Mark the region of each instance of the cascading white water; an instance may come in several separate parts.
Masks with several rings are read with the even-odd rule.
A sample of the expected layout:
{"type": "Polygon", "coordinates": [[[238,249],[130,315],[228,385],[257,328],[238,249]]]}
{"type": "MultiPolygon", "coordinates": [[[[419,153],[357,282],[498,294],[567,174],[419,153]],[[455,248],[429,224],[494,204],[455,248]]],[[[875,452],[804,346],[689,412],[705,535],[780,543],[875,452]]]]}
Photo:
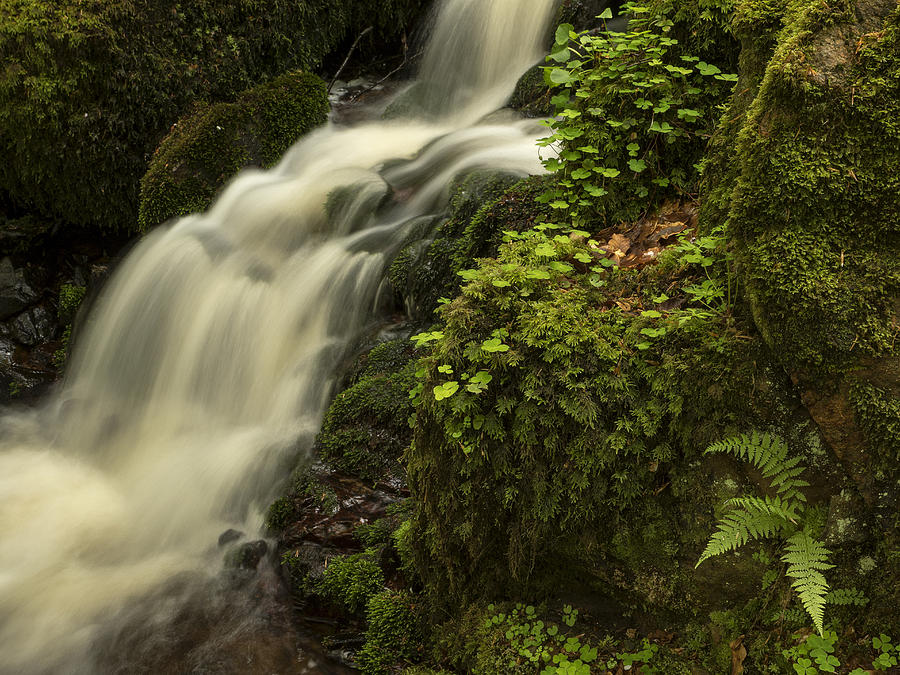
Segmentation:
{"type": "Polygon", "coordinates": [[[287,459],[310,442],[331,393],[334,368],[348,345],[370,318],[387,260],[417,217],[443,209],[448,180],[469,168],[494,167],[527,174],[542,171],[535,144],[542,130],[526,120],[478,124],[478,118],[504,104],[518,76],[538,58],[555,0],[447,0],[442,6],[420,78],[429,83],[430,109],[443,112],[427,122],[397,121],[343,128],[328,125],[303,139],[270,172],[244,171],[206,214],[187,217],[146,237],[123,263],[93,309],[60,391],[40,410],[6,414],[0,421],[0,673],[90,672],[89,653],[97,625],[110,613],[180,572],[214,567],[217,554],[210,545],[224,528],[257,529],[287,459]],[[393,181],[413,188],[409,198],[383,205],[393,181]],[[413,160],[384,171],[382,164],[398,157],[413,160]]]}

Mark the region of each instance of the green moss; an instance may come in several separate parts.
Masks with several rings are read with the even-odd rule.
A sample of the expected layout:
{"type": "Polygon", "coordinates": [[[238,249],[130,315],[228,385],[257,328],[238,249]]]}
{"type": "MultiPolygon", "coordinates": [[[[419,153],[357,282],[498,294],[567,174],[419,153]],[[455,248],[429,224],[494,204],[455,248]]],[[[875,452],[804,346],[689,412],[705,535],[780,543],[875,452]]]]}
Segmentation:
{"type": "Polygon", "coordinates": [[[77,312],[86,295],[86,287],[70,284],[62,284],[60,288],[58,301],[57,314],[60,321],[64,323],[71,323],[74,319],[77,312]]]}
{"type": "MultiPolygon", "coordinates": [[[[659,516],[672,506],[657,494],[706,444],[737,425],[746,425],[767,394],[754,391],[755,359],[764,357],[727,317],[716,315],[667,323],[667,335],[648,343],[642,331],[656,324],[629,307],[639,300],[614,301],[632,289],[668,288],[670,281],[655,277],[655,272],[610,272],[598,283],[592,272],[558,274],[546,281],[530,279],[526,271],[544,262],[528,239],[501,246],[498,260],[482,261],[481,275],[463,288],[462,295],[442,310],[444,338],[425,362],[427,373],[417,411],[415,440],[408,454],[408,475],[417,507],[413,520],[413,539],[418,567],[434,597],[451,602],[484,597],[502,588],[511,593],[534,593],[572,583],[581,589],[610,583],[598,562],[617,556],[605,543],[635,514],[647,513],[646,532],[655,531],[664,540],[647,569],[646,585],[670,572],[677,546],[667,535],[678,525],[659,516]],[[437,400],[431,390],[449,377],[437,370],[448,364],[455,374],[487,369],[493,377],[486,391],[477,394],[462,390],[445,400],[437,400]],[[509,349],[492,353],[483,349],[486,340],[498,339],[509,349]],[[665,503],[654,517],[650,503],[665,503]]],[[[558,259],[569,260],[590,250],[586,242],[567,239],[556,242],[558,259]]],[[[619,554],[628,561],[650,557],[634,551],[623,537],[619,554]]],[[[627,536],[631,542],[643,532],[639,527],[627,536]]]]}
{"type": "Polygon", "coordinates": [[[73,324],[78,310],[85,297],[87,288],[71,284],[61,284],[57,306],[57,315],[60,322],[64,326],[63,333],[60,339],[60,347],[54,352],[53,359],[54,365],[58,368],[62,368],[67,356],[72,334],[73,324]]]}
{"type": "Polygon", "coordinates": [[[372,597],[367,604],[366,615],[367,626],[365,644],[357,655],[357,659],[364,674],[379,675],[390,672],[396,664],[409,662],[418,658],[423,645],[423,638],[418,615],[420,603],[416,597],[406,592],[385,591],[372,597]]]}
{"type": "Polygon", "coordinates": [[[141,184],[139,226],[143,231],[171,218],[205,210],[227,181],[242,168],[251,164],[267,167],[275,163],[300,136],[325,122],[329,108],[325,84],[318,77],[298,71],[284,75],[240,94],[234,103],[220,103],[205,107],[178,122],[160,145],[141,184]]]}
{"type": "Polygon", "coordinates": [[[378,480],[388,472],[399,473],[398,460],[410,441],[411,433],[408,422],[412,409],[409,392],[414,383],[415,364],[409,360],[413,357],[408,340],[398,340],[375,348],[365,360],[367,364],[355,382],[336,397],[326,413],[321,430],[316,441],[316,448],[321,457],[340,470],[367,480],[378,480]]]}
{"type": "Polygon", "coordinates": [[[494,171],[478,170],[459,177],[451,188],[451,200],[448,218],[435,232],[432,240],[422,239],[420,234],[411,238],[391,265],[389,279],[396,293],[414,315],[429,317],[442,297],[452,298],[458,291],[461,281],[457,273],[473,265],[477,258],[493,255],[502,238],[504,230],[523,231],[535,224],[542,214],[535,207],[534,198],[544,190],[544,178],[530,178],[523,181],[515,175],[494,171]]]}
{"type": "Polygon", "coordinates": [[[347,556],[339,556],[329,559],[321,578],[314,583],[314,593],[352,613],[357,613],[365,609],[370,600],[384,589],[384,576],[371,551],[347,556]]]}
{"type": "Polygon", "coordinates": [[[271,532],[283,530],[291,521],[295,514],[294,506],[291,497],[284,496],[278,499],[270,505],[266,518],[266,529],[271,532]]]}
{"type": "MultiPolygon", "coordinates": [[[[756,93],[742,118],[736,146],[738,173],[731,195],[729,217],[737,243],[756,323],[787,367],[811,377],[844,373],[862,357],[885,356],[895,350],[894,302],[900,294],[900,234],[895,215],[900,207],[900,181],[894,168],[900,161],[900,69],[897,10],[887,17],[889,3],[867,7],[864,22],[859,24],[846,3],[794,2],[786,14],[777,47],[756,93]]],[[[759,3],[743,3],[768,16],[759,3]]],[[[753,12],[745,7],[743,16],[755,17],[753,12]]]]}
{"type": "Polygon", "coordinates": [[[521,112],[529,117],[550,117],[554,111],[554,106],[550,103],[551,91],[544,81],[543,66],[537,65],[528,70],[519,80],[509,102],[509,106],[521,112]]]}
{"type": "Polygon", "coordinates": [[[0,169],[0,193],[20,209],[73,224],[129,231],[135,229],[139,180],[154,149],[174,121],[185,115],[194,101],[231,101],[239,92],[294,68],[314,69],[326,55],[340,46],[345,37],[374,22],[381,39],[398,38],[423,8],[412,0],[332,1],[246,0],[224,3],[208,0],[179,3],[172,0],[135,4],[126,0],[41,2],[33,0],[1,0],[0,7],[0,129],[0,151],[5,159],[0,169]]]}
{"type": "Polygon", "coordinates": [[[851,397],[857,417],[858,424],[867,436],[869,447],[874,451],[873,455],[877,458],[876,466],[872,469],[896,473],[896,465],[900,460],[900,397],[894,392],[865,383],[858,383],[851,397]]]}

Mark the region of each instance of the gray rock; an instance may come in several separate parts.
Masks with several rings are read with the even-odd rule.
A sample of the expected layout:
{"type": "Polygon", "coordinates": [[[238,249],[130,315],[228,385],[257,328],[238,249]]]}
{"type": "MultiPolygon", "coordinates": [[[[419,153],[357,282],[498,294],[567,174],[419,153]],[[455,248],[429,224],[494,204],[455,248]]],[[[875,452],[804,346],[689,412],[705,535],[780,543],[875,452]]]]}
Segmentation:
{"type": "Polygon", "coordinates": [[[41,306],[36,306],[18,315],[10,324],[11,333],[12,337],[22,344],[29,346],[35,346],[49,341],[53,338],[56,328],[54,317],[48,310],[41,306]]]}
{"type": "Polygon", "coordinates": [[[15,269],[9,257],[0,260],[0,320],[10,317],[26,308],[37,300],[39,296],[28,284],[22,275],[20,270],[15,269]]]}
{"type": "Polygon", "coordinates": [[[0,372],[10,367],[13,363],[13,354],[16,346],[8,339],[0,336],[0,372]]]}

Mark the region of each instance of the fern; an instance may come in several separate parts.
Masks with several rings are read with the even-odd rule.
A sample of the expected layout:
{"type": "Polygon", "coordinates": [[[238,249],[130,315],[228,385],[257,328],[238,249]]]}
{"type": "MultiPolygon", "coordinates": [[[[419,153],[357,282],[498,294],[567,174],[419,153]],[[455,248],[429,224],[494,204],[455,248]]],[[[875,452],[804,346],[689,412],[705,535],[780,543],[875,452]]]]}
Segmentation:
{"type": "Polygon", "coordinates": [[[806,469],[800,463],[800,457],[788,458],[788,445],[780,438],[771,434],[754,431],[750,434],[744,434],[712,444],[705,450],[705,454],[720,453],[728,453],[746,461],[759,470],[783,499],[792,500],[807,501],[800,489],[810,484],[798,478],[806,469]]]}
{"type": "Polygon", "coordinates": [[[831,590],[825,597],[826,604],[838,606],[847,606],[851,605],[861,607],[868,604],[869,599],[861,590],[854,588],[840,588],[831,590]]]}
{"type": "Polygon", "coordinates": [[[819,542],[800,530],[787,540],[785,553],[782,557],[782,561],[788,564],[787,575],[793,579],[792,585],[797,592],[802,605],[812,619],[820,635],[823,633],[824,611],[828,586],[822,571],[835,567],[827,562],[830,552],[819,542]]]}
{"type": "Polygon", "coordinates": [[[725,514],[718,524],[717,530],[712,536],[695,567],[709,558],[738,548],[748,541],[762,539],[776,534],[791,526],[792,516],[796,515],[794,511],[787,509],[778,499],[749,497],[729,500],[729,504],[737,507],[725,514]]]}
{"type": "Polygon", "coordinates": [[[788,446],[780,437],[755,431],[712,444],[706,449],[706,453],[728,453],[746,461],[759,470],[777,493],[777,497],[739,497],[728,500],[725,504],[731,508],[720,520],[696,566],[709,558],[738,548],[747,542],[777,535],[786,537],[785,552],[781,560],[788,565],[787,573],[802,605],[821,635],[824,629],[824,611],[828,589],[828,584],[822,572],[833,567],[828,561],[830,552],[801,528],[806,498],[801,489],[810,485],[799,477],[806,471],[799,457],[788,457],[788,446]]]}

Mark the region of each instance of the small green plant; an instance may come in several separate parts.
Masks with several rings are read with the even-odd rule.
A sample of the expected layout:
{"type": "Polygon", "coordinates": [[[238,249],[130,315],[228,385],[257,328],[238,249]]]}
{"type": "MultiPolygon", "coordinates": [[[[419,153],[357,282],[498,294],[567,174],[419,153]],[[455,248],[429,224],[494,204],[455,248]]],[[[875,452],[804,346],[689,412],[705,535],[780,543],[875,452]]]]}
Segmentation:
{"type": "Polygon", "coordinates": [[[392,666],[401,662],[409,662],[417,656],[423,640],[416,613],[418,600],[410,593],[387,590],[375,595],[368,601],[366,615],[367,624],[366,641],[357,658],[363,673],[370,675],[378,675],[389,672],[392,666]]]}
{"type": "Polygon", "coordinates": [[[716,531],[711,537],[696,566],[710,558],[738,548],[749,541],[778,536],[785,540],[785,551],[781,559],[788,565],[787,572],[804,608],[811,618],[820,635],[824,635],[824,613],[828,584],[822,572],[834,566],[828,563],[830,552],[803,528],[806,498],[801,489],[810,485],[799,477],[805,470],[798,456],[789,457],[787,444],[777,436],[755,431],[709,445],[705,453],[729,453],[757,468],[776,493],[775,497],[765,496],[736,497],[725,502],[729,509],[720,520],[716,531]]]}
{"type": "Polygon", "coordinates": [[[873,663],[873,667],[877,670],[887,670],[898,665],[898,658],[900,658],[900,646],[895,645],[891,637],[881,633],[879,636],[872,638],[872,646],[878,653],[873,663]]]}
{"type": "MultiPolygon", "coordinates": [[[[798,633],[793,636],[800,641],[795,645],[785,649],[781,652],[796,675],[818,675],[822,673],[837,673],[842,664],[838,651],[840,639],[835,631],[827,630],[820,635],[805,635],[798,633]]],[[[866,675],[870,673],[888,671],[898,664],[899,651],[889,636],[882,634],[871,639],[871,647],[874,652],[871,669],[854,668],[848,675],[866,675]]]]}
{"type": "Polygon", "coordinates": [[[375,558],[374,551],[369,550],[358,554],[334,557],[329,560],[322,577],[314,586],[315,592],[322,597],[343,607],[351,613],[357,613],[364,609],[371,598],[384,589],[384,575],[375,558]]]}
{"type": "Polygon", "coordinates": [[[820,635],[811,635],[797,645],[783,651],[783,655],[788,659],[795,673],[799,675],[815,675],[819,673],[834,673],[840,665],[840,661],[835,655],[835,646],[838,640],[837,633],[830,631],[825,631],[820,635]]]}
{"type": "MultiPolygon", "coordinates": [[[[548,123],[553,133],[540,143],[560,149],[558,156],[545,160],[546,168],[557,175],[557,184],[538,199],[562,214],[562,218],[578,228],[597,215],[612,219],[629,219],[666,196],[692,193],[698,172],[694,166],[716,119],[713,109],[724,97],[738,78],[681,51],[678,41],[670,35],[674,21],[652,11],[647,2],[626,2],[623,9],[630,17],[628,32],[576,33],[571,25],[564,24],[557,29],[555,45],[547,59],[553,64],[545,68],[545,82],[559,91],[552,101],[556,108],[556,117],[548,123]]],[[[608,9],[598,18],[611,19],[613,13],[608,9]]]]}
{"type": "MultiPolygon", "coordinates": [[[[544,620],[540,611],[533,606],[518,603],[505,612],[493,605],[487,606],[491,616],[485,620],[485,628],[503,630],[502,634],[509,645],[509,661],[506,665],[507,672],[528,672],[521,667],[530,663],[542,675],[589,675],[593,672],[603,672],[621,667],[628,673],[637,664],[642,669],[638,672],[648,675],[659,672],[650,665],[660,648],[645,638],[636,651],[625,650],[617,651],[613,649],[615,643],[611,638],[594,643],[585,639],[583,635],[572,635],[567,633],[565,628],[554,622],[544,620]]],[[[569,628],[573,628],[578,620],[579,610],[566,604],[562,610],[562,623],[569,628]]]]}

